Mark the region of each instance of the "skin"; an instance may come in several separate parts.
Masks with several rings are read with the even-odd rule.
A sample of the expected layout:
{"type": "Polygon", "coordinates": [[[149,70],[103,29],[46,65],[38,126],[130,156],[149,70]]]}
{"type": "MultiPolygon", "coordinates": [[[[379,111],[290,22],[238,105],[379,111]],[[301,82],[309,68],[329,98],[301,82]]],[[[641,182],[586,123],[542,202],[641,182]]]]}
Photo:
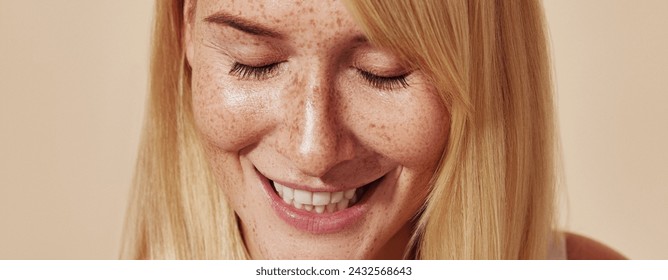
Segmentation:
{"type": "Polygon", "coordinates": [[[185,35],[187,61],[192,68],[193,111],[196,123],[215,174],[239,218],[246,247],[253,259],[396,259],[402,257],[413,229],[412,219],[426,199],[428,183],[445,148],[448,134],[448,114],[433,87],[421,72],[404,68],[392,53],[369,44],[344,6],[337,1],[236,1],[200,0],[195,4],[187,0],[185,35]],[[266,177],[318,189],[340,189],[360,186],[384,176],[383,183],[366,195],[368,211],[356,222],[338,231],[329,233],[312,233],[295,228],[279,218],[270,205],[270,197],[261,185],[256,170],[266,177]],[[278,63],[276,67],[261,74],[233,70],[236,63],[257,67],[278,63]],[[395,80],[370,81],[366,74],[395,80]],[[405,84],[395,77],[406,77],[405,84]]]}
{"type": "Polygon", "coordinates": [[[566,242],[567,258],[571,260],[622,260],[627,259],[625,256],[611,248],[599,242],[584,236],[572,233],[566,233],[566,242]]]}

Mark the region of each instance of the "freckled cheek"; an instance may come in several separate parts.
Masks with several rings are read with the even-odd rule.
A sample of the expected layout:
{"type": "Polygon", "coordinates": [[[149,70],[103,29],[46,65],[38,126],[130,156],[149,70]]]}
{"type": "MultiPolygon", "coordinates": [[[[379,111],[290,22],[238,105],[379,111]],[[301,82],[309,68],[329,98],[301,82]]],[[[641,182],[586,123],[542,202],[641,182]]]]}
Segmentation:
{"type": "Polygon", "coordinates": [[[365,126],[370,128],[364,134],[376,151],[407,167],[424,167],[433,165],[440,157],[446,145],[449,131],[449,116],[439,101],[435,100],[428,102],[417,100],[403,102],[402,105],[375,109],[375,114],[367,116],[365,126]]]}
{"type": "Polygon", "coordinates": [[[413,112],[416,117],[412,119],[407,119],[408,122],[404,125],[409,132],[403,135],[412,135],[411,139],[404,139],[405,143],[410,143],[405,155],[404,156],[412,162],[414,162],[418,165],[431,165],[440,158],[446,145],[449,134],[450,119],[445,109],[439,106],[433,106],[413,112]]]}
{"type": "Polygon", "coordinates": [[[216,79],[216,75],[200,74],[194,71],[193,80],[193,112],[197,128],[204,140],[220,149],[231,152],[235,152],[257,141],[267,129],[271,121],[267,112],[266,101],[257,98],[259,93],[233,86],[224,82],[220,78],[216,79]]]}

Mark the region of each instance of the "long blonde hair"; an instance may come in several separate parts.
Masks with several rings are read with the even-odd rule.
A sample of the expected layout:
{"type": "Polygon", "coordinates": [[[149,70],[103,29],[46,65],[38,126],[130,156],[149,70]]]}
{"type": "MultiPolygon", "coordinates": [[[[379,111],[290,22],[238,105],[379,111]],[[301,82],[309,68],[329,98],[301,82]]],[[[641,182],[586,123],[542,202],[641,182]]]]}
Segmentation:
{"type": "MultiPolygon", "coordinates": [[[[430,194],[417,220],[417,227],[412,240],[417,259],[540,259],[546,257],[548,244],[553,235],[555,182],[553,105],[547,44],[542,7],[537,0],[502,1],[475,0],[351,1],[345,3],[372,43],[393,50],[407,65],[425,72],[437,88],[450,114],[450,133],[447,149],[431,184],[430,194]]],[[[196,132],[192,116],[190,84],[191,72],[185,60],[183,44],[183,0],[156,1],[156,19],[154,32],[150,90],[147,112],[129,207],[121,258],[207,259],[212,258],[237,259],[248,257],[233,211],[213,179],[196,132]]]]}

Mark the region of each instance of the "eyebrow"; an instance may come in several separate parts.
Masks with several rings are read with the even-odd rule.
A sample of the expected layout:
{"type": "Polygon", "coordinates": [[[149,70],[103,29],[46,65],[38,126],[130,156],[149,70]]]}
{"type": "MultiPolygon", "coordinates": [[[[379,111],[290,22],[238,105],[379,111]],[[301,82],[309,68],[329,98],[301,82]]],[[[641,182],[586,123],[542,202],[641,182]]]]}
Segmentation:
{"type": "Polygon", "coordinates": [[[208,16],[204,20],[205,22],[210,23],[224,25],[231,27],[238,30],[252,35],[269,37],[279,39],[286,37],[282,34],[272,29],[261,25],[250,20],[228,14],[224,12],[220,11],[208,16]]]}

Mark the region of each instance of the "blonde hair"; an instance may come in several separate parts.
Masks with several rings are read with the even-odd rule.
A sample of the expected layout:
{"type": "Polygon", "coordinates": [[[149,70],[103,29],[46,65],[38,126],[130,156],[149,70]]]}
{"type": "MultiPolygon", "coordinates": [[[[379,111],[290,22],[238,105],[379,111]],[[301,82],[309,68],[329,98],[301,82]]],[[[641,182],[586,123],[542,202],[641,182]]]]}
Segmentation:
{"type": "MultiPolygon", "coordinates": [[[[372,1],[346,1],[346,5],[372,43],[395,52],[408,66],[424,71],[437,88],[450,114],[450,133],[447,147],[431,185],[430,194],[417,220],[417,227],[412,240],[417,259],[541,259],[547,256],[547,248],[553,235],[555,179],[553,106],[547,44],[542,8],[538,1],[437,0],[395,1],[372,1]]],[[[190,69],[185,60],[183,44],[183,1],[157,1],[151,70],[151,85],[147,112],[126,225],[122,258],[178,258],[191,259],[214,258],[236,259],[248,257],[234,214],[215,182],[205,159],[194,125],[190,100],[190,69]]]]}

